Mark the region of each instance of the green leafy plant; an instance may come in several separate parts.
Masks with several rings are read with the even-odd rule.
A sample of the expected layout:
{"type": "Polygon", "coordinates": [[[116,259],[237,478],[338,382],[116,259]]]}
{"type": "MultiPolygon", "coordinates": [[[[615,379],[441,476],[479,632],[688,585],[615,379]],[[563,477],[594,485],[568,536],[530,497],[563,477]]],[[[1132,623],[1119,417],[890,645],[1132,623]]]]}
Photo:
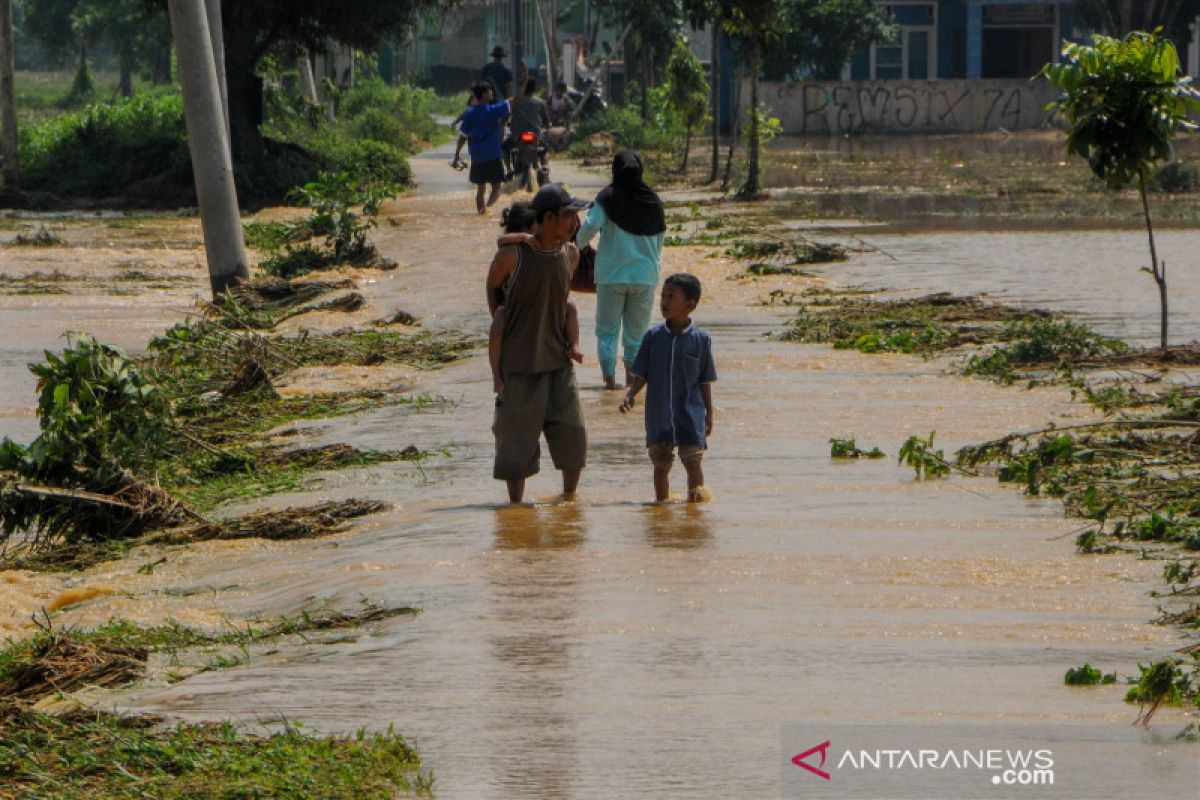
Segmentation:
{"type": "Polygon", "coordinates": [[[901,447],[898,454],[898,463],[912,467],[918,479],[926,480],[946,477],[950,471],[950,465],[945,459],[943,450],[933,450],[935,431],[931,431],[927,439],[914,435],[909,437],[901,447]]]}
{"type": "Polygon", "coordinates": [[[1171,141],[1180,130],[1196,127],[1188,118],[1189,112],[1200,111],[1200,96],[1192,85],[1191,78],[1181,76],[1178,53],[1172,43],[1155,32],[1133,31],[1121,39],[1097,35],[1091,45],[1067,42],[1062,49],[1064,63],[1048,64],[1042,72],[1063,94],[1049,106],[1065,113],[1068,121],[1067,140],[1068,152],[1086,159],[1094,174],[1114,190],[1136,183],[1140,192],[1149,243],[1151,264],[1146,270],[1152,274],[1160,293],[1160,346],[1168,346],[1168,302],[1165,263],[1158,260],[1147,193],[1152,165],[1172,159],[1171,141]]]}
{"type": "Polygon", "coordinates": [[[882,458],[886,456],[877,446],[868,451],[861,450],[857,447],[855,438],[835,438],[828,439],[831,446],[830,456],[835,459],[882,458]]]}
{"type": "Polygon", "coordinates": [[[346,263],[363,266],[380,264],[377,250],[367,240],[368,231],[377,226],[377,217],[384,202],[401,191],[399,185],[388,183],[363,183],[347,172],[339,173],[321,173],[316,180],[294,190],[293,197],[298,203],[311,209],[311,213],[300,221],[265,224],[253,224],[247,227],[247,242],[273,252],[261,265],[270,274],[288,279],[314,270],[346,263]],[[314,244],[316,237],[324,240],[314,244]]]}
{"type": "Polygon", "coordinates": [[[1175,659],[1166,659],[1147,666],[1138,663],[1141,674],[1136,684],[1129,689],[1126,695],[1126,702],[1137,702],[1142,706],[1134,723],[1147,726],[1161,705],[1180,705],[1184,697],[1195,695],[1190,678],[1179,666],[1181,662],[1175,659]]]}
{"type": "Polygon", "coordinates": [[[1064,684],[1069,685],[1089,685],[1114,684],[1116,680],[1116,673],[1102,674],[1101,670],[1086,663],[1080,667],[1068,669],[1064,677],[1064,684]]]}

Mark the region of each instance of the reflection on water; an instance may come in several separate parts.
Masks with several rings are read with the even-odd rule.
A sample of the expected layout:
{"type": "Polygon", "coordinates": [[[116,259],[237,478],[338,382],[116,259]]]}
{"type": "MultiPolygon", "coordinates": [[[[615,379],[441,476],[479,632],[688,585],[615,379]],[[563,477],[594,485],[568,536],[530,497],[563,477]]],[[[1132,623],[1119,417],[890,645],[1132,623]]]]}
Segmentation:
{"type": "Polygon", "coordinates": [[[648,505],[645,510],[646,540],[652,547],[687,550],[705,547],[711,543],[712,535],[708,517],[703,506],[691,503],[664,503],[648,505]]]}
{"type": "Polygon", "coordinates": [[[495,541],[499,551],[514,551],[511,557],[499,559],[487,575],[491,591],[490,616],[497,622],[488,638],[495,665],[491,697],[499,716],[497,722],[506,732],[495,755],[498,773],[494,780],[506,797],[570,797],[577,749],[569,694],[564,682],[574,671],[573,662],[578,656],[578,645],[567,633],[579,611],[579,560],[572,550],[583,544],[585,532],[581,507],[572,501],[540,507],[499,507],[495,513],[495,541]]]}

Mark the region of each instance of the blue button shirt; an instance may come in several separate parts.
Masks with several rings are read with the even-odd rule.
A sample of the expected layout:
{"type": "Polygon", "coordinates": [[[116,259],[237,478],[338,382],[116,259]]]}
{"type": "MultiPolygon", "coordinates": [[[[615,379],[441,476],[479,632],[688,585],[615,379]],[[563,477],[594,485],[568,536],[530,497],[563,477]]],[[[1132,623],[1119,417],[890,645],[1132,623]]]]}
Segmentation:
{"type": "Polygon", "coordinates": [[[630,372],[646,381],[645,417],[647,444],[666,443],[706,446],[705,427],[706,412],[701,386],[716,381],[717,377],[711,351],[711,340],[708,333],[691,325],[678,334],[673,334],[664,322],[651,328],[644,336],[630,372]]]}
{"type": "Polygon", "coordinates": [[[480,164],[502,158],[500,131],[500,124],[502,119],[509,114],[509,102],[505,101],[487,104],[478,104],[469,108],[464,115],[460,130],[467,138],[468,150],[472,161],[480,164]]]}

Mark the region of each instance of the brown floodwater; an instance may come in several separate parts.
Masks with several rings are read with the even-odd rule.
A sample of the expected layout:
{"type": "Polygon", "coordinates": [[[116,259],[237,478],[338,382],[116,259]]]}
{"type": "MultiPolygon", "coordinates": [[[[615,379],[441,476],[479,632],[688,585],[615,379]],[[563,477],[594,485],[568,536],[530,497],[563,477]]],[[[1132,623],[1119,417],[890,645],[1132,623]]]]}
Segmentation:
{"type": "MultiPolygon", "coordinates": [[[[1129,725],[1137,710],[1121,701],[1125,687],[1065,688],[1062,673],[1086,662],[1126,676],[1182,644],[1177,630],[1149,625],[1162,564],[1126,556],[1076,556],[1071,539],[1080,526],[1054,500],[1027,497],[986,477],[919,482],[893,458],[904,438],[933,431],[945,451],[1011,431],[1089,417],[1063,390],[1006,388],[945,375],[945,363],[781,343],[764,338],[788,312],[753,305],[773,288],[800,290],[812,279],[726,280],[740,267],[701,249],[672,248],[663,269],[696,271],[708,291],[695,318],[715,339],[717,419],[704,471],[716,498],[706,505],[654,505],[640,417],[617,412],[618,395],[601,390],[590,331],[595,301],[579,296],[588,361],[578,373],[592,445],[578,501],[560,503],[551,466],[531,481],[529,507],[505,507],[502,485],[491,479],[491,386],[483,356],[419,377],[419,390],[451,398],[453,407],[389,408],[299,426],[311,443],[340,442],[375,448],[450,448],[452,457],[318,476],[305,493],[270,498],[272,507],[353,495],[388,499],[397,506],[332,539],[292,543],[234,542],[171,550],[150,576],[135,573],[149,551],[52,585],[36,576],[15,576],[7,599],[93,586],[97,596],[66,611],[63,624],[122,616],[215,624],[222,618],[291,614],[326,603],[352,609],[362,600],[423,608],[420,616],[395,618],[333,645],[284,644],[270,658],[115,697],[118,707],[195,720],[230,718],[268,727],[281,716],[325,732],[392,726],[415,742],[448,798],[778,797],[783,727],[802,724],[1025,725],[1045,744],[1068,743],[1073,725],[1106,725],[1131,756],[1167,765],[1143,790],[1147,798],[1194,790],[1196,748],[1169,739],[1187,721],[1179,710],[1163,710],[1150,734],[1129,725]],[[891,459],[832,463],[827,439],[836,435],[886,450],[891,459]]],[[[1064,234],[888,237],[855,231],[898,259],[866,254],[826,271],[830,279],[917,289],[993,292],[1017,300],[1093,311],[1113,325],[1128,312],[1133,332],[1145,326],[1141,297],[1153,300],[1152,285],[1129,265],[1124,234],[1096,241],[1064,234]]],[[[474,217],[462,175],[448,170],[445,148],[412,161],[422,189],[397,203],[398,226],[381,227],[375,239],[403,267],[371,278],[367,319],[401,308],[422,316],[426,325],[485,329],[483,277],[496,225],[474,217]]],[[[2,349],[11,356],[45,346],[5,309],[2,349]]],[[[1177,285],[1181,336],[1194,324],[1183,265],[1188,245],[1181,240],[1177,285]]],[[[591,194],[602,181],[555,166],[578,192],[591,194]]],[[[1108,787],[1080,781],[1067,796],[1100,796],[1108,787]]]]}

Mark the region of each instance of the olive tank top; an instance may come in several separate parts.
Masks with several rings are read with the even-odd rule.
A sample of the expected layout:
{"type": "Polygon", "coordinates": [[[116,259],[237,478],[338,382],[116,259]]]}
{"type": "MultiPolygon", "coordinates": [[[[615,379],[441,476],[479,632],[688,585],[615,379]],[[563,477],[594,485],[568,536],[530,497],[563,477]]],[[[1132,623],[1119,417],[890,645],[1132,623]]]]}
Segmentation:
{"type": "Polygon", "coordinates": [[[507,285],[505,302],[506,316],[502,342],[501,373],[531,374],[558,370],[570,364],[566,352],[569,344],[565,334],[566,309],[571,275],[569,258],[565,246],[553,252],[539,251],[521,243],[517,248],[518,262],[507,285]]]}

